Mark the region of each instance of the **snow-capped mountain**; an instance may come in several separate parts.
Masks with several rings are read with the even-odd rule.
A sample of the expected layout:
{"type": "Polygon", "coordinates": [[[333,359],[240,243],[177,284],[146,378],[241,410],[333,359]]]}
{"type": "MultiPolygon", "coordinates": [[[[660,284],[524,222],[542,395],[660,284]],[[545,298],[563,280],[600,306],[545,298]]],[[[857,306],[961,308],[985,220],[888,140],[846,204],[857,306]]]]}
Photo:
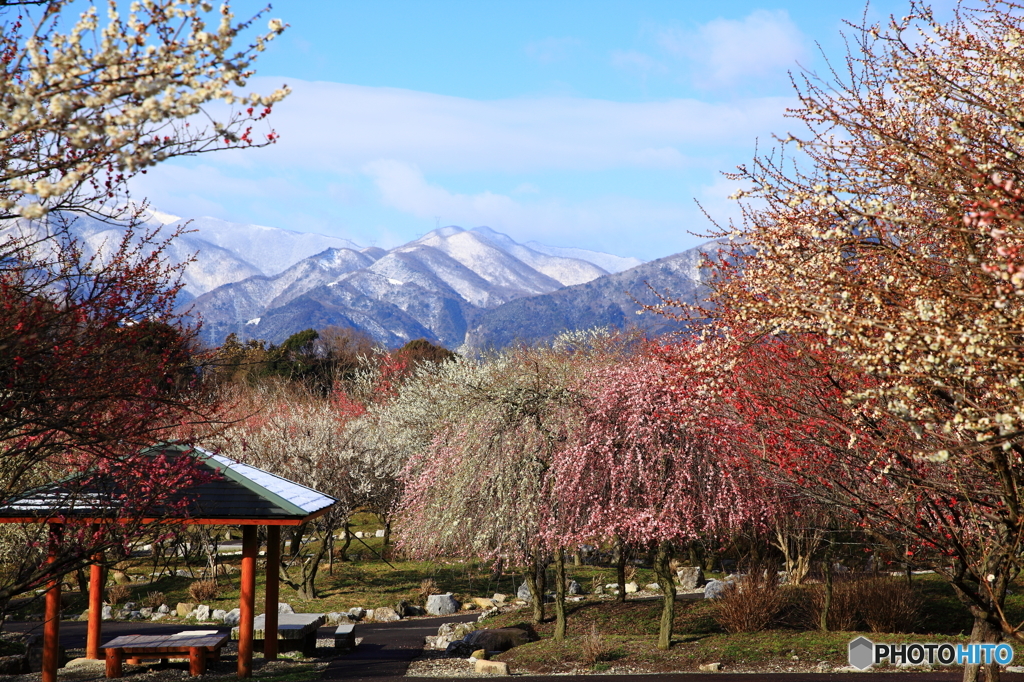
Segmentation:
{"type": "Polygon", "coordinates": [[[282,272],[300,260],[319,253],[329,248],[359,250],[363,248],[347,239],[311,233],[302,233],[284,229],[252,224],[234,223],[210,217],[186,219],[150,210],[151,222],[157,222],[171,229],[182,225],[190,232],[183,238],[192,241],[196,240],[228,251],[257,269],[261,274],[272,276],[282,272]]]}
{"type": "Polygon", "coordinates": [[[220,343],[229,332],[244,338],[263,338],[277,343],[300,329],[331,324],[362,327],[383,344],[398,345],[419,335],[454,347],[462,343],[471,318],[481,310],[495,307],[520,297],[549,293],[568,285],[586,282],[608,273],[589,261],[546,254],[518,243],[506,235],[484,227],[468,230],[448,225],[392,250],[334,250],[306,259],[273,277],[257,276],[210,291],[193,302],[193,312],[204,320],[203,336],[212,344],[220,343]],[[345,265],[339,269],[324,268],[321,261],[335,261],[340,253],[347,253],[345,265]]]}

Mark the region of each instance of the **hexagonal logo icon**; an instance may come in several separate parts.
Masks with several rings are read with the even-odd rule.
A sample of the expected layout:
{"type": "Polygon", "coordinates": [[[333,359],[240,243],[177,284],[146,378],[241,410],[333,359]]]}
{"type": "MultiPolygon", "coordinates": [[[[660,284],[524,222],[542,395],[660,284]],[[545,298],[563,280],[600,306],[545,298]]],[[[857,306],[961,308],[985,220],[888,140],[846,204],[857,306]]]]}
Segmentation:
{"type": "Polygon", "coordinates": [[[848,649],[848,661],[851,666],[860,670],[865,670],[873,665],[874,651],[874,645],[872,641],[862,636],[861,636],[849,642],[848,649]]]}

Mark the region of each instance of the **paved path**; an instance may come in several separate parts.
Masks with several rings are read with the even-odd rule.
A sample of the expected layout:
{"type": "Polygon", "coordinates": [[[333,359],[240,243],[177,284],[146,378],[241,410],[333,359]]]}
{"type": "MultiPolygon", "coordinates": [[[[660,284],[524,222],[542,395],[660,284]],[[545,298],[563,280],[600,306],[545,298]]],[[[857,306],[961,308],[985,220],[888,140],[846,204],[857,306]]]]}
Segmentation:
{"type": "Polygon", "coordinates": [[[426,619],[417,619],[392,623],[376,623],[356,624],[354,631],[355,636],[362,639],[354,652],[343,655],[331,662],[321,679],[353,681],[368,680],[379,681],[393,679],[403,679],[410,662],[419,656],[423,649],[425,636],[436,635],[440,625],[446,622],[469,622],[477,619],[480,615],[471,613],[426,619]]]}

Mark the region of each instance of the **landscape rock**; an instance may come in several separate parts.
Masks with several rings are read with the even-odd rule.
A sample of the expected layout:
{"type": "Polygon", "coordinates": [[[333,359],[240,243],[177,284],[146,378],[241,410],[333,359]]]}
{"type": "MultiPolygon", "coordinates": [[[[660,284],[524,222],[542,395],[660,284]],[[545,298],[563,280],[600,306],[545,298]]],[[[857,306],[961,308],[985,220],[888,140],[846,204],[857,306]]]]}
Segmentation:
{"type": "Polygon", "coordinates": [[[570,595],[579,595],[584,594],[582,586],[575,580],[570,580],[567,589],[567,593],[570,595]]]}
{"type": "Polygon", "coordinates": [[[164,614],[169,614],[170,612],[170,607],[165,604],[161,604],[156,610],[157,613],[164,614]]]}
{"type": "Polygon", "coordinates": [[[24,654],[13,655],[0,657],[0,675],[14,675],[29,673],[27,659],[24,654]]]}
{"type": "Polygon", "coordinates": [[[124,609],[130,611],[135,611],[137,606],[135,602],[128,602],[124,604],[124,609]]]}
{"type": "Polygon", "coordinates": [[[235,626],[239,625],[240,621],[240,608],[235,608],[225,614],[223,621],[224,624],[230,626],[235,626]]]}
{"type": "Polygon", "coordinates": [[[709,580],[704,588],[704,599],[712,599],[724,597],[725,588],[728,583],[727,581],[717,580],[709,580]]]}
{"type": "Polygon", "coordinates": [[[122,609],[115,614],[115,618],[118,620],[129,620],[131,617],[131,612],[126,610],[122,609]]]}
{"type": "Polygon", "coordinates": [[[72,671],[76,673],[87,673],[91,675],[105,675],[105,660],[97,659],[90,659],[82,657],[70,660],[63,668],[67,671],[72,671]]]}
{"type": "Polygon", "coordinates": [[[471,601],[477,606],[484,609],[488,609],[492,608],[498,604],[494,599],[475,597],[471,601]]]}
{"type": "Polygon", "coordinates": [[[463,641],[477,649],[484,649],[488,651],[506,651],[517,646],[521,646],[531,641],[530,634],[525,630],[518,628],[497,628],[495,629],[481,629],[470,633],[464,637],[463,641]]]}
{"type": "Polygon", "coordinates": [[[194,611],[195,619],[199,621],[206,621],[210,620],[211,608],[207,605],[198,605],[194,611]]]}
{"type": "MultiPolygon", "coordinates": [[[[41,672],[42,668],[43,652],[43,641],[41,637],[31,637],[27,643],[27,651],[25,656],[29,670],[34,673],[41,672]]],[[[64,667],[69,660],[64,647],[57,646],[58,668],[64,667]]]]}
{"type": "Polygon", "coordinates": [[[347,614],[338,612],[330,612],[326,614],[327,622],[326,624],[330,626],[336,626],[340,624],[346,624],[351,622],[351,620],[347,614]]]}
{"type": "Polygon", "coordinates": [[[680,587],[685,590],[694,590],[704,585],[705,581],[702,566],[688,566],[677,569],[676,575],[677,581],[680,587]]]}
{"type": "Polygon", "coordinates": [[[645,586],[644,590],[651,591],[661,591],[661,586],[657,583],[650,583],[645,586]]]}
{"type": "Polygon", "coordinates": [[[176,607],[176,613],[178,617],[185,618],[195,609],[196,605],[192,603],[178,603],[176,607]]]}
{"type": "Polygon", "coordinates": [[[452,596],[452,592],[439,595],[431,595],[427,598],[426,609],[428,614],[440,616],[456,613],[460,607],[460,603],[452,596]]]}
{"type": "Polygon", "coordinates": [[[375,622],[394,622],[400,620],[401,616],[393,609],[389,607],[381,607],[376,609],[372,613],[372,617],[375,622]]]}
{"type": "Polygon", "coordinates": [[[525,581],[518,589],[516,595],[516,597],[529,603],[532,601],[532,597],[530,593],[529,587],[525,581]]]}
{"type": "Polygon", "coordinates": [[[278,614],[291,614],[295,613],[294,609],[289,603],[279,602],[278,607],[278,614]]]}
{"type": "Polygon", "coordinates": [[[446,648],[446,656],[450,658],[467,658],[478,648],[462,640],[450,642],[446,648]]]}
{"type": "Polygon", "coordinates": [[[220,609],[214,609],[210,615],[211,620],[221,622],[223,622],[227,614],[227,611],[220,609]]]}
{"type": "Polygon", "coordinates": [[[703,672],[717,672],[721,670],[722,665],[719,661],[706,664],[701,664],[698,669],[703,672]]]}
{"type": "Polygon", "coordinates": [[[504,594],[500,593],[496,593],[491,597],[495,602],[499,604],[503,604],[508,598],[508,596],[504,594]]]}
{"type": "Polygon", "coordinates": [[[382,529],[376,531],[374,537],[381,538],[385,537],[385,531],[382,529]]]}
{"type": "Polygon", "coordinates": [[[129,613],[129,620],[141,620],[145,618],[140,610],[134,610],[129,613]]]}
{"type": "Polygon", "coordinates": [[[427,615],[425,608],[417,605],[410,604],[407,609],[409,616],[422,616],[427,615]]]}
{"type": "Polygon", "coordinates": [[[89,614],[89,610],[88,609],[82,613],[77,619],[77,620],[82,621],[88,621],[89,614]]]}
{"type": "Polygon", "coordinates": [[[470,658],[480,660],[486,660],[489,658],[487,650],[482,649],[478,649],[471,654],[470,658]]]}
{"type": "Polygon", "coordinates": [[[474,665],[474,672],[482,674],[505,676],[509,675],[508,665],[506,662],[477,659],[474,665]]]}
{"type": "Polygon", "coordinates": [[[625,590],[626,594],[635,593],[639,591],[639,585],[635,582],[630,582],[625,584],[625,590]]]}
{"type": "Polygon", "coordinates": [[[153,621],[157,621],[162,620],[168,617],[168,614],[158,612],[153,614],[152,615],[150,620],[153,621]]]}
{"type": "Polygon", "coordinates": [[[470,611],[474,610],[478,608],[476,604],[471,602],[466,602],[461,605],[461,611],[470,611]]]}
{"type": "Polygon", "coordinates": [[[361,607],[352,607],[348,612],[349,617],[353,619],[358,621],[365,617],[367,611],[361,607]]]}
{"type": "Polygon", "coordinates": [[[405,600],[400,600],[396,605],[394,609],[400,618],[406,618],[411,616],[410,610],[411,604],[405,600]]]}
{"type": "Polygon", "coordinates": [[[153,614],[154,610],[148,607],[144,607],[139,610],[139,612],[142,618],[150,618],[153,614]]]}

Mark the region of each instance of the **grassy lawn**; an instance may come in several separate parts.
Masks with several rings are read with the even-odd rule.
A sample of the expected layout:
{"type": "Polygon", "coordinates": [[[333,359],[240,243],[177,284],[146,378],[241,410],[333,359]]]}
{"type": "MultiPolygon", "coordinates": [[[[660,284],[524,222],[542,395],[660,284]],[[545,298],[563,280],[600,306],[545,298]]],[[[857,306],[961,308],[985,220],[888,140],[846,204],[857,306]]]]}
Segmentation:
{"type": "MultiPolygon", "coordinates": [[[[965,642],[972,624],[948,586],[935,576],[925,575],[913,578],[926,599],[920,624],[912,634],[891,634],[864,632],[823,632],[812,630],[802,607],[807,588],[790,589],[790,603],[780,619],[781,623],[761,632],[730,634],[720,628],[713,617],[714,601],[677,601],[672,649],[665,651],[656,649],[662,602],[633,600],[622,603],[605,600],[589,600],[569,605],[567,640],[561,644],[553,642],[553,608],[547,608],[548,622],[534,627],[541,640],[504,653],[498,659],[508,662],[515,671],[545,673],[567,672],[574,669],[647,671],[696,670],[701,664],[719,662],[729,671],[815,671],[821,664],[833,668],[847,665],[847,643],[861,634],[876,642],[965,642]],[[594,661],[592,638],[596,632],[600,642],[598,661],[594,661]]],[[[487,627],[515,626],[529,619],[529,611],[523,610],[488,619],[487,627]]],[[[1024,621],[1024,596],[1014,594],[1008,598],[1008,616],[1024,621]]],[[[1020,661],[1024,650],[1018,647],[1014,661],[1020,661]]]]}

